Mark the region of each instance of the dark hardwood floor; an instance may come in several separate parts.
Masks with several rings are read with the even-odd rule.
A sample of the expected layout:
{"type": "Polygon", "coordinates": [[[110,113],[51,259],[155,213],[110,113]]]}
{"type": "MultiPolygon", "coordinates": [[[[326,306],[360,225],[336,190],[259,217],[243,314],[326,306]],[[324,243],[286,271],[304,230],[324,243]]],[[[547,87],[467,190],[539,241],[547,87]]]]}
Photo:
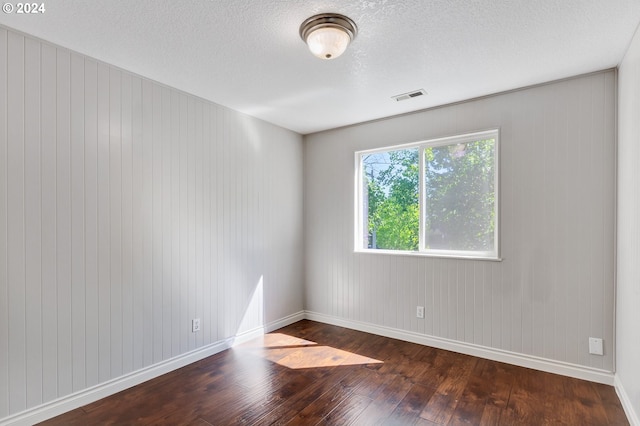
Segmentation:
{"type": "Polygon", "coordinates": [[[49,425],[137,424],[160,425],[214,425],[253,424],[336,425],[342,424],[429,425],[532,425],[555,424],[578,425],[624,425],[628,423],[613,387],[565,377],[305,320],[279,330],[256,340],[215,355],[145,383],[45,422],[49,425]]]}

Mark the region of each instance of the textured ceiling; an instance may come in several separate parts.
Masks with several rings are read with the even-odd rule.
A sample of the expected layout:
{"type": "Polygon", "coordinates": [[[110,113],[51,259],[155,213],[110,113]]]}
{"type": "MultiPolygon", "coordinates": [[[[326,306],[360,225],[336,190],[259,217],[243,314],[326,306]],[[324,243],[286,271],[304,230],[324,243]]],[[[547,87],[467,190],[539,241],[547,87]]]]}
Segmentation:
{"type": "Polygon", "coordinates": [[[640,0],[320,0],[184,0],[53,0],[45,2],[46,12],[40,15],[0,14],[0,23],[248,114],[304,134],[426,108],[617,66],[621,61],[640,20],[640,0]],[[351,17],[359,27],[358,36],[343,56],[332,61],[322,61],[310,55],[298,34],[299,24],[309,16],[320,12],[337,12],[351,17]],[[423,88],[429,95],[400,102],[393,101],[391,96],[423,88]]]}

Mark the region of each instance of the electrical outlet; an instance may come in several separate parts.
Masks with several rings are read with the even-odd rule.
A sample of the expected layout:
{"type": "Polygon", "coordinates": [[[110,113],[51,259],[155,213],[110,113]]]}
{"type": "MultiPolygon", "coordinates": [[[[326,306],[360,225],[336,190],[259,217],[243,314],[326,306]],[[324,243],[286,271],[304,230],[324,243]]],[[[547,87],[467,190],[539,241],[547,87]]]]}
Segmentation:
{"type": "Polygon", "coordinates": [[[416,317],[419,318],[424,318],[424,307],[422,306],[417,306],[416,313],[416,317]]]}
{"type": "Polygon", "coordinates": [[[596,338],[590,337],[589,340],[589,352],[590,354],[599,355],[603,355],[603,340],[600,338],[596,338]]]}
{"type": "Polygon", "coordinates": [[[192,332],[195,332],[193,333],[200,331],[200,319],[198,318],[194,319],[192,319],[192,332]]]}

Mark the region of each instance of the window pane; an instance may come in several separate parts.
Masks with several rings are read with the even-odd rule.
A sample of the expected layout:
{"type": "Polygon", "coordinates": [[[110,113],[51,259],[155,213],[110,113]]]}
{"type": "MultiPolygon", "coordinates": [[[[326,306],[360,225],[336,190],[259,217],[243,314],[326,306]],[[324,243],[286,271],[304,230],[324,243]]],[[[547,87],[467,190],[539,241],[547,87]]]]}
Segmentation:
{"type": "Polygon", "coordinates": [[[406,149],[366,154],[362,154],[363,210],[363,220],[364,226],[363,247],[374,249],[401,250],[417,251],[419,246],[419,156],[417,148],[406,149]]]}
{"type": "Polygon", "coordinates": [[[425,248],[435,250],[478,251],[494,251],[495,210],[494,171],[495,139],[488,139],[472,142],[425,148],[425,248]]]}

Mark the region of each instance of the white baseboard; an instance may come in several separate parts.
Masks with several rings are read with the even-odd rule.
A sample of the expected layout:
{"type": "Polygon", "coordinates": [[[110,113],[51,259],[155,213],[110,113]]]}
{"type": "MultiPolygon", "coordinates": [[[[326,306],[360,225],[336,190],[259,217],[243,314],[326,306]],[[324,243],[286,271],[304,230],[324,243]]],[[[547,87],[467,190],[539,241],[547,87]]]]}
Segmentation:
{"type": "Polygon", "coordinates": [[[286,326],[292,324],[305,318],[304,310],[280,319],[261,326],[243,332],[236,335],[232,342],[232,346],[238,345],[259,337],[266,333],[273,331],[286,326]]]}
{"type": "Polygon", "coordinates": [[[525,355],[447,339],[327,315],[308,311],[296,313],[242,333],[236,336],[217,342],[109,381],[7,417],[0,420],[0,426],[14,426],[31,425],[83,406],[220,352],[233,346],[304,319],[316,321],[397,339],[480,357],[520,366],[610,385],[614,385],[630,422],[634,426],[640,426],[637,415],[633,410],[631,403],[620,382],[611,372],[532,356],[525,355]]]}
{"type": "Polygon", "coordinates": [[[265,333],[269,333],[280,328],[290,325],[306,318],[304,310],[285,317],[279,320],[271,322],[265,326],[265,333]]]}
{"type": "Polygon", "coordinates": [[[225,339],[125,375],[86,389],[7,417],[0,419],[0,426],[19,426],[35,424],[88,404],[162,375],[225,350],[236,344],[258,337],[263,334],[296,322],[304,318],[304,312],[299,312],[259,327],[242,333],[236,336],[225,339]]]}
{"type": "Polygon", "coordinates": [[[524,367],[605,384],[614,385],[614,374],[609,371],[522,354],[433,336],[346,319],[309,311],[305,311],[305,318],[312,320],[401,340],[488,359],[524,367]]]}
{"type": "Polygon", "coordinates": [[[617,374],[616,374],[614,378],[614,384],[616,392],[620,400],[622,406],[629,421],[631,426],[640,426],[640,418],[638,414],[635,410],[631,402],[631,400],[617,374]]]}

